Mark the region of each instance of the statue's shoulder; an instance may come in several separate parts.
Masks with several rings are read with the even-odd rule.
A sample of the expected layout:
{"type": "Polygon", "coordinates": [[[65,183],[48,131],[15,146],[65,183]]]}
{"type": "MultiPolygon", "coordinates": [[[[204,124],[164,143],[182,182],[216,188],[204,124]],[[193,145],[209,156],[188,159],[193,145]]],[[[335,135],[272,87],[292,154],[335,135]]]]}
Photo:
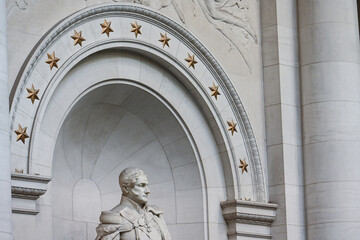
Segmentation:
{"type": "Polygon", "coordinates": [[[100,216],[100,222],[101,222],[98,226],[96,230],[98,235],[97,239],[119,239],[117,238],[113,238],[124,232],[125,232],[129,231],[133,229],[133,225],[121,215],[121,212],[115,210],[110,210],[108,211],[102,211],[102,212],[100,216]],[[105,238],[101,238],[105,236],[107,237],[105,238]]]}
{"type": "Polygon", "coordinates": [[[121,212],[124,208],[125,207],[120,204],[119,204],[112,209],[107,211],[102,211],[100,217],[100,222],[104,224],[123,224],[127,223],[126,218],[125,220],[121,214],[121,212]]]}
{"type": "Polygon", "coordinates": [[[104,224],[122,224],[124,222],[121,215],[120,216],[119,212],[114,211],[110,210],[111,211],[102,211],[101,215],[100,216],[100,222],[104,224]]]}
{"type": "Polygon", "coordinates": [[[163,214],[163,211],[161,209],[154,205],[149,205],[148,207],[148,211],[153,213],[155,215],[159,216],[163,214]]]}

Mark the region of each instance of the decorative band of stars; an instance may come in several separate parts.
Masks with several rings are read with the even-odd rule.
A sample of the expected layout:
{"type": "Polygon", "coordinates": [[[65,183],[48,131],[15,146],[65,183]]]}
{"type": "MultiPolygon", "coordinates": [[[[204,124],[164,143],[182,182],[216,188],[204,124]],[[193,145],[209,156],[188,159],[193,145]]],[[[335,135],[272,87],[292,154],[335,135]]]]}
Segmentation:
{"type": "MultiPolygon", "coordinates": [[[[100,23],[101,28],[101,34],[106,34],[109,38],[111,32],[115,32],[111,26],[111,22],[104,19],[104,23],[100,23]]],[[[74,41],[74,46],[78,45],[82,48],[82,42],[87,41],[82,35],[82,31],[77,32],[74,28],[74,33],[71,37],[74,41]]],[[[61,59],[55,56],[55,52],[53,50],[52,54],[47,53],[48,58],[45,62],[50,65],[50,71],[54,67],[58,68],[57,62],[61,59]]],[[[129,32],[133,32],[136,38],[142,34],[141,29],[142,25],[141,27],[136,20],[130,23],[131,28],[129,32]]],[[[188,53],[188,57],[184,59],[188,64],[188,68],[192,67],[195,71],[195,65],[199,62],[195,60],[195,54],[188,53]]],[[[168,37],[166,32],[160,34],[161,39],[157,40],[162,43],[163,49],[166,46],[170,48],[169,41],[172,39],[168,37]]],[[[211,92],[211,96],[218,100],[218,96],[222,94],[219,91],[219,86],[216,86],[214,82],[209,88],[211,92]]],[[[37,95],[38,91],[33,88],[30,90],[28,89],[29,94],[28,99],[29,97],[34,104],[35,99],[39,99],[37,95]]],[[[237,123],[236,124],[232,119],[231,122],[227,122],[229,126],[228,131],[231,131],[232,136],[237,131],[236,127],[237,123]]]]}
{"type": "MultiPolygon", "coordinates": [[[[81,29],[79,32],[74,28],[74,35],[70,36],[74,41],[74,46],[78,45],[82,48],[82,43],[87,39],[83,37],[81,29]]],[[[50,71],[54,67],[58,68],[57,62],[61,60],[56,56],[54,50],[51,54],[47,53],[48,58],[45,62],[50,65],[50,71]]],[[[111,32],[115,32],[111,26],[111,22],[104,19],[104,23],[100,23],[101,28],[101,34],[106,34],[109,38],[111,32]]],[[[141,34],[141,27],[135,19],[134,23],[131,22],[130,25],[131,27],[130,32],[133,32],[136,38],[141,34]]],[[[195,59],[195,55],[188,53],[188,57],[184,59],[188,64],[188,68],[192,67],[195,71],[195,64],[199,63],[195,59]]],[[[160,34],[160,38],[158,41],[162,43],[163,49],[165,46],[170,47],[169,41],[172,39],[168,37],[166,32],[160,34]]],[[[221,95],[218,90],[219,86],[216,86],[214,82],[212,86],[208,88],[211,90],[211,95],[217,100],[218,95],[221,95]]],[[[33,98],[30,99],[34,102],[33,98]]]]}

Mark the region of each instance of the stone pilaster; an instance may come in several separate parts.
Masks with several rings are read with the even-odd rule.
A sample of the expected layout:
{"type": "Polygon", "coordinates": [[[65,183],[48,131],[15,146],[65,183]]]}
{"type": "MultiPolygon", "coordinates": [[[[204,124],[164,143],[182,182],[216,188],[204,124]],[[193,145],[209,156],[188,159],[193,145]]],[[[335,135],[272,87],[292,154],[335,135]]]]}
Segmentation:
{"type": "Polygon", "coordinates": [[[271,228],[271,232],[273,239],[285,240],[289,239],[304,240],[306,236],[305,231],[303,171],[301,136],[301,121],[300,100],[297,22],[297,7],[296,0],[263,0],[261,4],[261,19],[262,29],[264,94],[266,121],[267,156],[268,176],[269,200],[278,204],[277,217],[271,228]]]}
{"type": "Polygon", "coordinates": [[[360,235],[360,206],[359,202],[360,190],[360,120],[360,97],[359,38],[356,0],[300,0],[298,4],[299,29],[302,121],[305,193],[307,234],[307,239],[325,240],[346,239],[353,239],[360,235]]]}
{"type": "Polygon", "coordinates": [[[10,154],[9,109],[9,92],[8,88],[7,55],[7,27],[6,20],[7,16],[6,11],[6,1],[0,1],[0,194],[0,239],[8,240],[12,239],[11,210],[11,188],[10,165],[10,154]]]}

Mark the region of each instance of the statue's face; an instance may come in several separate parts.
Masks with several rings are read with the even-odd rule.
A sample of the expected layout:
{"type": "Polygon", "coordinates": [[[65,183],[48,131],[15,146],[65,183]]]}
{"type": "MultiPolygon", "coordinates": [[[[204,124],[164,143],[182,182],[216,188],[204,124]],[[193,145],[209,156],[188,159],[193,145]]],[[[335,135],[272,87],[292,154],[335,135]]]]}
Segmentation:
{"type": "Polygon", "coordinates": [[[129,194],[125,195],[141,206],[142,205],[148,202],[148,196],[150,193],[150,191],[148,187],[148,181],[146,176],[144,175],[140,175],[142,176],[139,176],[133,188],[129,188],[129,192],[127,193],[129,194]]]}

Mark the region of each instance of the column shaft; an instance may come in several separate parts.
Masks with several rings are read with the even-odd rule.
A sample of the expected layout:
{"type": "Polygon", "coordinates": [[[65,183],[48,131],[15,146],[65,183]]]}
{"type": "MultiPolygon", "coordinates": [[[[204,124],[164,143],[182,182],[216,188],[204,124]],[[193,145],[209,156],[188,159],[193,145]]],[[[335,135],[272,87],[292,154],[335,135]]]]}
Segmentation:
{"type": "Polygon", "coordinates": [[[358,199],[360,195],[360,120],[360,72],[359,57],[360,51],[356,0],[299,0],[298,3],[300,58],[302,128],[306,213],[307,239],[325,240],[346,239],[353,239],[360,236],[360,205],[358,199]]]}

